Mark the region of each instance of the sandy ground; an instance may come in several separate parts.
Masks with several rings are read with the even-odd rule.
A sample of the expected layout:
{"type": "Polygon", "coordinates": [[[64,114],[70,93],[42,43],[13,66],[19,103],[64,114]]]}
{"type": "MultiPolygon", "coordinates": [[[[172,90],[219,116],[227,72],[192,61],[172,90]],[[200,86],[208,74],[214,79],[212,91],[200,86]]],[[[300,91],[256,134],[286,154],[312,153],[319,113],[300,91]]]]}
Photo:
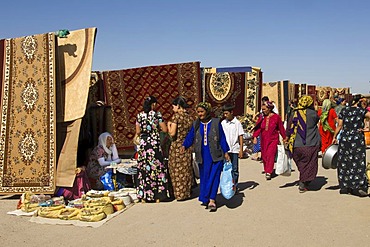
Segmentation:
{"type": "MultiPolygon", "coordinates": [[[[228,201],[219,194],[217,200],[219,206],[217,212],[210,212],[200,205],[197,198],[182,202],[172,202],[137,204],[99,228],[52,225],[43,225],[29,222],[29,218],[7,215],[6,213],[15,209],[17,202],[17,198],[4,199],[0,200],[0,246],[140,246],[294,246],[370,246],[370,198],[360,198],[348,195],[339,195],[336,170],[324,170],[321,166],[321,159],[317,179],[313,182],[311,191],[302,194],[298,192],[296,182],[299,174],[296,170],[290,177],[276,177],[267,182],[262,174],[262,163],[243,158],[240,162],[240,182],[241,192],[228,201]]],[[[370,157],[369,149],[366,157],[370,157]]]]}

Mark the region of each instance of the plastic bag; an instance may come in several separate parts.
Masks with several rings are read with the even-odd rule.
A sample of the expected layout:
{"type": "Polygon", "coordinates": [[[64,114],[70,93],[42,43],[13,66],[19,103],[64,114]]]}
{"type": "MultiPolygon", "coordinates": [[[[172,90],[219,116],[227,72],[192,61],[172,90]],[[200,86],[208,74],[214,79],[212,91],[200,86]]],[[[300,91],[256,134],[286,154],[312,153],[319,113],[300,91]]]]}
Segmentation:
{"type": "Polygon", "coordinates": [[[100,180],[104,186],[104,190],[106,190],[113,191],[115,188],[114,183],[112,177],[112,173],[113,175],[112,169],[109,169],[104,175],[100,177],[100,180]]]}
{"type": "Polygon", "coordinates": [[[232,177],[232,163],[230,162],[225,162],[223,168],[223,170],[220,182],[220,187],[221,193],[225,199],[231,199],[235,194],[236,189],[235,184],[232,177]]]}
{"type": "Polygon", "coordinates": [[[284,145],[278,145],[277,160],[276,158],[275,168],[275,172],[277,175],[290,176],[291,174],[291,158],[289,158],[288,152],[285,148],[284,145]]]}
{"type": "Polygon", "coordinates": [[[196,162],[195,157],[195,153],[193,153],[192,156],[192,162],[193,172],[195,173],[193,173],[195,177],[199,179],[200,178],[199,169],[199,164],[196,162]]]}

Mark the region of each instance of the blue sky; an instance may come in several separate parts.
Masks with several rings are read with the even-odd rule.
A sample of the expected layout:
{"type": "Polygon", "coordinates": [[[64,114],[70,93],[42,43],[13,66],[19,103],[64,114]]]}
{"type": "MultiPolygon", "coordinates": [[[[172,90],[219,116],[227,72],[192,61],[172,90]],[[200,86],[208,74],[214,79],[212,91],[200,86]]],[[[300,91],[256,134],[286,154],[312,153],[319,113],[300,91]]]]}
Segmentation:
{"type": "Polygon", "coordinates": [[[17,37],[66,29],[73,30],[89,27],[98,27],[94,55],[93,70],[112,70],[183,62],[200,61],[202,67],[260,66],[264,74],[264,81],[290,80],[295,83],[306,83],[320,86],[351,87],[351,93],[370,93],[370,0],[312,0],[308,1],[292,0],[223,0],[188,0],[184,1],[166,0],[77,1],[32,1],[14,0],[1,2],[0,29],[0,39],[17,37]]]}

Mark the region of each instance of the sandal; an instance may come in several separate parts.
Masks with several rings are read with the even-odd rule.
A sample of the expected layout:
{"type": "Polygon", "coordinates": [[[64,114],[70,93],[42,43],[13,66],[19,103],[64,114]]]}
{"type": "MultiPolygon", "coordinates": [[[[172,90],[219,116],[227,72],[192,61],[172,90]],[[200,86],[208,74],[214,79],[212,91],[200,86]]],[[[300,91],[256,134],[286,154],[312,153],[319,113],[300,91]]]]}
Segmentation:
{"type": "Polygon", "coordinates": [[[267,173],[265,174],[266,180],[271,180],[271,174],[267,173]]]}
{"type": "Polygon", "coordinates": [[[217,207],[215,203],[211,203],[209,204],[208,205],[208,209],[210,209],[210,212],[215,212],[217,209],[217,207]]]}

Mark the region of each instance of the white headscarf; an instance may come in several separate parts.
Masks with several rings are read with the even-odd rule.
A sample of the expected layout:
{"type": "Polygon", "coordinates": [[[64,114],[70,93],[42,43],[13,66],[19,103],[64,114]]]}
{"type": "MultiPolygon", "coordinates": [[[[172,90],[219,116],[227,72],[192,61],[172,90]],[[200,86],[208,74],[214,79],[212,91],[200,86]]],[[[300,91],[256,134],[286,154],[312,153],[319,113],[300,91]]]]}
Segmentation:
{"type": "Polygon", "coordinates": [[[108,155],[108,159],[106,160],[114,160],[118,158],[118,152],[115,144],[108,148],[106,142],[107,142],[107,138],[110,137],[112,138],[112,142],[113,140],[113,139],[112,135],[110,133],[106,132],[105,132],[101,134],[98,139],[98,145],[102,146],[104,150],[108,155]]]}

